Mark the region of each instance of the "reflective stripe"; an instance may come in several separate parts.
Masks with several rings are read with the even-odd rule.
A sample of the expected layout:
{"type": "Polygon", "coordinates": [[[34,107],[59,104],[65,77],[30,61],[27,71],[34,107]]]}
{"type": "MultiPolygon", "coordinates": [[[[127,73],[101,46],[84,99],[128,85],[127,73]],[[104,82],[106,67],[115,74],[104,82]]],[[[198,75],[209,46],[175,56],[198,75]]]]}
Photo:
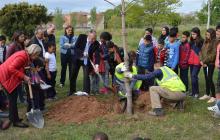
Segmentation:
{"type": "Polygon", "coordinates": [[[171,74],[169,70],[168,71],[167,67],[163,67],[160,69],[163,69],[166,73],[167,75],[168,76],[161,81],[166,81],[172,79],[172,78],[176,78],[179,77],[175,74],[171,74]]]}

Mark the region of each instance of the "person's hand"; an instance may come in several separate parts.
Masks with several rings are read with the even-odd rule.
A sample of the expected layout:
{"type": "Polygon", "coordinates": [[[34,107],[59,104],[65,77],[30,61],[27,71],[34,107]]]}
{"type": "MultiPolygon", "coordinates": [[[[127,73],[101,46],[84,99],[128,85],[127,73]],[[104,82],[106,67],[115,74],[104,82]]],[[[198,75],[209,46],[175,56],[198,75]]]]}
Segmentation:
{"type": "Polygon", "coordinates": [[[124,72],[124,77],[127,78],[132,79],[133,76],[131,72],[124,72]]]}
{"type": "Polygon", "coordinates": [[[203,64],[203,67],[207,67],[207,64],[203,64]]]}
{"type": "Polygon", "coordinates": [[[64,46],[69,47],[72,45],[68,43],[65,43],[64,46]]]}
{"type": "Polygon", "coordinates": [[[31,78],[25,75],[24,77],[24,81],[29,84],[31,84],[31,78]]]}
{"type": "Polygon", "coordinates": [[[96,64],[95,67],[95,72],[98,73],[99,71],[99,65],[96,64]]]}
{"type": "Polygon", "coordinates": [[[202,61],[200,61],[200,64],[203,66],[204,65],[202,61]]]}
{"type": "Polygon", "coordinates": [[[127,71],[127,69],[125,65],[121,68],[122,73],[123,72],[127,71]]]}

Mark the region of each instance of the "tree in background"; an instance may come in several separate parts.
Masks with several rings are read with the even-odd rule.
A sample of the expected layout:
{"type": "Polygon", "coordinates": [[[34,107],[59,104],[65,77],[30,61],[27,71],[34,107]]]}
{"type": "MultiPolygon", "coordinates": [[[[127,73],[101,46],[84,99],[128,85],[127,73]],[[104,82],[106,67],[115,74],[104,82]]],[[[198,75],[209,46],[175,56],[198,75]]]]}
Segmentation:
{"type": "Polygon", "coordinates": [[[71,24],[74,28],[77,27],[77,19],[76,14],[71,14],[71,24]]]}
{"type": "Polygon", "coordinates": [[[97,13],[96,9],[98,8],[94,7],[90,10],[90,16],[89,20],[91,23],[94,28],[96,25],[96,17],[97,13]]]}
{"type": "Polygon", "coordinates": [[[121,7],[120,5],[116,7],[117,8],[107,10],[104,14],[104,27],[107,28],[121,28],[121,20],[120,11],[121,7]],[[115,25],[112,25],[113,22],[115,25]],[[116,18],[116,22],[115,20],[116,18]]]}
{"type": "MultiPolygon", "coordinates": [[[[211,18],[210,23],[211,25],[215,25],[219,23],[220,21],[220,4],[219,0],[212,0],[210,7],[211,11],[211,18]]],[[[205,4],[204,2],[203,7],[198,13],[197,11],[197,16],[199,20],[199,23],[202,24],[206,24],[207,22],[208,14],[207,16],[208,12],[208,4],[205,4]]]]}
{"type": "Polygon", "coordinates": [[[62,9],[56,8],[54,14],[54,19],[53,17],[54,24],[55,24],[57,29],[59,30],[63,28],[64,21],[62,11],[62,9]]]}
{"type": "Polygon", "coordinates": [[[9,4],[4,6],[0,11],[0,26],[2,33],[8,36],[8,37],[12,37],[13,33],[17,30],[21,30],[25,32],[27,35],[32,36],[37,25],[44,24],[45,24],[52,20],[53,17],[50,13],[48,16],[47,12],[47,8],[45,6],[41,5],[35,5],[37,4],[31,5],[25,2],[21,2],[23,3],[13,4],[9,4]]]}

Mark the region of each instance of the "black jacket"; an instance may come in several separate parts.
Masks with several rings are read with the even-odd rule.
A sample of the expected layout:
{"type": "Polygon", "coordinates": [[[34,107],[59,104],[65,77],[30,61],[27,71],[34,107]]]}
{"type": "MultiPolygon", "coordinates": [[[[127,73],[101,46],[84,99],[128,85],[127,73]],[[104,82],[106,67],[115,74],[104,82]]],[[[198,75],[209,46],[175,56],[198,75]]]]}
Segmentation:
{"type": "MultiPolygon", "coordinates": [[[[41,45],[38,40],[36,36],[35,36],[33,37],[32,38],[29,44],[29,45],[34,44],[36,44],[40,46],[41,48],[42,49],[44,47],[46,53],[48,49],[46,45],[44,40],[42,41],[44,46],[42,46],[41,45]]],[[[41,49],[40,57],[44,58],[43,57],[43,49],[42,51],[41,49]]]]}

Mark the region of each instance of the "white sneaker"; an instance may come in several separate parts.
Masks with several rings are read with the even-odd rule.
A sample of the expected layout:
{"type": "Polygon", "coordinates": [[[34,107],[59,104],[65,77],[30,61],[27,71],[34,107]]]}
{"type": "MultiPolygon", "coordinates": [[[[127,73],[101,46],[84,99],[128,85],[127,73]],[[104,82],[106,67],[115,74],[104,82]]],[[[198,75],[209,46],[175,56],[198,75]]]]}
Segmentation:
{"type": "Polygon", "coordinates": [[[211,98],[211,97],[205,94],[205,95],[199,98],[199,100],[206,100],[211,98]]]}
{"type": "Polygon", "coordinates": [[[217,100],[213,97],[212,97],[206,102],[209,103],[213,103],[217,100]]]}
{"type": "Polygon", "coordinates": [[[206,108],[210,111],[213,111],[214,112],[218,110],[218,106],[216,105],[206,108]]]}

